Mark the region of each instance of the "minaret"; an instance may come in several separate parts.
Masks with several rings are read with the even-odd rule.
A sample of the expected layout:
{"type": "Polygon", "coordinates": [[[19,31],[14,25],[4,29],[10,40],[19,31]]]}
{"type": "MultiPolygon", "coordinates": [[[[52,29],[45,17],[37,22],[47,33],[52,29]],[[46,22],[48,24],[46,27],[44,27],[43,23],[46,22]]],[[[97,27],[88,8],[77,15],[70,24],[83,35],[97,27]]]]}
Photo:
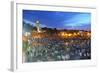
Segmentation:
{"type": "Polygon", "coordinates": [[[37,32],[40,32],[40,24],[38,20],[35,22],[36,29],[37,27],[37,32]]]}

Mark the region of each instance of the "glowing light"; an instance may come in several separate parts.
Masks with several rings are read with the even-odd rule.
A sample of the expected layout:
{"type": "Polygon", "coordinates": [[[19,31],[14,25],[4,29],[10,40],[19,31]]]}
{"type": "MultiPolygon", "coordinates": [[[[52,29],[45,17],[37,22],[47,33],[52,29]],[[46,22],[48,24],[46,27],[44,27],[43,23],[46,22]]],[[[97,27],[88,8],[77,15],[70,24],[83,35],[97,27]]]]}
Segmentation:
{"type": "Polygon", "coordinates": [[[26,37],[30,35],[30,32],[25,32],[24,36],[26,36],[26,37]]]}
{"type": "Polygon", "coordinates": [[[87,35],[89,38],[91,35],[91,33],[88,32],[87,35]]]}
{"type": "Polygon", "coordinates": [[[72,35],[76,36],[78,34],[75,33],[72,35]]]}
{"type": "Polygon", "coordinates": [[[73,35],[72,34],[68,34],[69,37],[73,35]]]}

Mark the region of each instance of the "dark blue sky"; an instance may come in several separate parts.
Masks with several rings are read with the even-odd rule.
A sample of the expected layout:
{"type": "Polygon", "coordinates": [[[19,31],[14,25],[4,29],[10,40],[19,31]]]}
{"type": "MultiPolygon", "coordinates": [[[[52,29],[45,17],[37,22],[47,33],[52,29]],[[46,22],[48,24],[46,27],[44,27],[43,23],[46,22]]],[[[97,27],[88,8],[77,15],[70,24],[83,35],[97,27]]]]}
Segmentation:
{"type": "Polygon", "coordinates": [[[76,12],[67,12],[55,11],[57,12],[53,11],[43,11],[29,10],[23,10],[23,20],[27,22],[28,23],[32,23],[30,24],[34,26],[35,21],[38,20],[40,21],[41,27],[58,28],[56,29],[66,29],[81,30],[91,30],[91,14],[90,13],[76,12]]]}

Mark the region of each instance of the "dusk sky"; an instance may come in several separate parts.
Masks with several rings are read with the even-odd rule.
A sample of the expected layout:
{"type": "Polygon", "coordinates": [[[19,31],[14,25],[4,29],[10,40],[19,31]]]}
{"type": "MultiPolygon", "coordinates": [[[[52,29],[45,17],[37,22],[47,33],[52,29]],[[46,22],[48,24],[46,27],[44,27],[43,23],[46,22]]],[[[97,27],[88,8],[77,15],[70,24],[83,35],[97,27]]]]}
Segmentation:
{"type": "Polygon", "coordinates": [[[23,10],[23,20],[27,22],[28,23],[29,23],[34,26],[34,24],[38,19],[40,21],[41,27],[58,28],[56,29],[66,29],[81,30],[91,30],[91,13],[76,12],[67,12],[55,11],[57,12],[53,11],[43,11],[29,10],[23,10]]]}

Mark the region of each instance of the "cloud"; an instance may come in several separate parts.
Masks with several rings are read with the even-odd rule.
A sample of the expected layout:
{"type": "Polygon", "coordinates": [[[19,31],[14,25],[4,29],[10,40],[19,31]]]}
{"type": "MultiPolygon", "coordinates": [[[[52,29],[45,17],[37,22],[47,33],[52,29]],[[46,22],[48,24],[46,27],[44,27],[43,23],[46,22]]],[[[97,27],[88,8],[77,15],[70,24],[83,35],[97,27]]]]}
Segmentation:
{"type": "Polygon", "coordinates": [[[74,16],[70,19],[68,20],[66,20],[62,23],[66,26],[81,26],[86,25],[91,23],[91,17],[89,13],[84,13],[82,14],[78,14],[74,16]]]}
{"type": "Polygon", "coordinates": [[[43,24],[41,24],[41,27],[47,27],[47,25],[43,24]]]}
{"type": "Polygon", "coordinates": [[[35,23],[31,21],[24,19],[22,20],[26,23],[28,23],[33,26],[34,26],[35,23]]]}
{"type": "MultiPolygon", "coordinates": [[[[30,25],[35,26],[35,23],[31,21],[25,19],[23,20],[25,23],[29,23],[30,25]]],[[[44,24],[40,24],[41,27],[48,27],[44,24]]]]}

